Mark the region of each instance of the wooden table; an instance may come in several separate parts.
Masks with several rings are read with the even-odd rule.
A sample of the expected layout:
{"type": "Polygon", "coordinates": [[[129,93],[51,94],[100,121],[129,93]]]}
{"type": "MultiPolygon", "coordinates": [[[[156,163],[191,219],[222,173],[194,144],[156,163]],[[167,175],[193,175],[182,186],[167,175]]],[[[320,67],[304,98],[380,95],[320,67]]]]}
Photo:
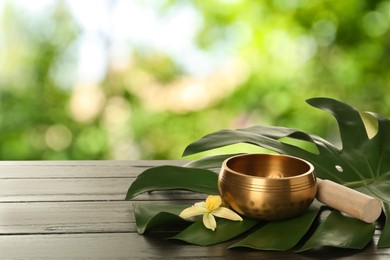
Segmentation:
{"type": "Polygon", "coordinates": [[[343,257],[351,259],[389,259],[390,249],[376,249],[379,230],[373,241],[365,250],[350,250],[324,249],[298,254],[290,252],[268,252],[227,248],[232,242],[224,243],[208,247],[195,246],[172,240],[163,240],[170,235],[167,230],[159,230],[143,235],[137,234],[132,207],[132,203],[175,203],[175,201],[188,201],[189,205],[195,200],[200,200],[199,195],[188,193],[167,194],[158,192],[137,196],[134,201],[123,201],[128,188],[137,175],[149,167],[161,165],[181,165],[182,161],[19,161],[9,162],[0,162],[0,259],[170,259],[196,258],[231,259],[307,259],[323,257],[343,257]]]}

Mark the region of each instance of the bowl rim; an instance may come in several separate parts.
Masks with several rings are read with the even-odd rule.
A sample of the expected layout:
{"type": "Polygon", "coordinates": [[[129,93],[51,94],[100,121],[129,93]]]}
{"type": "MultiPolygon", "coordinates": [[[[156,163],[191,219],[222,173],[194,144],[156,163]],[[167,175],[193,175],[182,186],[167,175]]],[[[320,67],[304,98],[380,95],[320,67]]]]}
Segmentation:
{"type": "Polygon", "coordinates": [[[282,154],[278,154],[256,153],[248,153],[246,154],[241,154],[233,156],[228,158],[223,161],[221,170],[227,170],[231,172],[240,176],[244,176],[248,178],[259,179],[268,180],[279,181],[293,179],[307,175],[313,175],[315,180],[316,179],[316,175],[314,169],[315,169],[313,165],[309,162],[301,158],[289,155],[282,154]],[[298,160],[308,165],[309,166],[309,170],[301,174],[288,177],[276,178],[270,178],[245,174],[233,170],[226,165],[229,161],[238,157],[245,157],[247,156],[271,156],[286,157],[291,159],[298,160]]]}

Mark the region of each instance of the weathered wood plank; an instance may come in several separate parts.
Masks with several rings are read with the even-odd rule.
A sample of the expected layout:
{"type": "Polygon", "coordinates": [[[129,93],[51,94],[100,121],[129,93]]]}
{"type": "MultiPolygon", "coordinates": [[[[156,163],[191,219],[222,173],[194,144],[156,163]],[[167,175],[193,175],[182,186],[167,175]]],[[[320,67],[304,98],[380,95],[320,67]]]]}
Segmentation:
{"type": "MultiPolygon", "coordinates": [[[[102,202],[37,202],[31,203],[0,203],[0,234],[49,234],[54,233],[58,234],[73,233],[96,233],[133,232],[137,232],[133,210],[133,204],[138,202],[123,201],[113,202],[102,202]]],[[[141,203],[165,204],[178,204],[173,201],[148,202],[144,201],[141,203]]],[[[191,205],[194,201],[182,201],[179,203],[191,205]]]]}
{"type": "Polygon", "coordinates": [[[61,178],[72,178],[115,177],[135,177],[148,168],[164,165],[173,165],[180,166],[186,163],[186,161],[173,160],[169,161],[0,161],[0,179],[20,179],[61,178]]]}
{"type": "Polygon", "coordinates": [[[123,200],[130,184],[135,179],[129,178],[86,178],[82,179],[4,179],[0,181],[0,201],[55,201],[78,200],[123,200]]]}
{"type": "Polygon", "coordinates": [[[0,204],[0,234],[32,234],[36,233],[40,234],[51,233],[73,233],[124,232],[136,232],[135,223],[133,212],[132,202],[125,201],[121,202],[70,202],[54,203],[50,202],[42,203],[4,203],[0,204]]]}
{"type": "Polygon", "coordinates": [[[257,251],[246,249],[227,249],[231,242],[219,244],[214,246],[205,247],[190,245],[174,241],[168,241],[163,239],[167,234],[162,234],[154,233],[150,235],[143,236],[133,233],[107,233],[105,234],[71,234],[59,235],[55,234],[51,235],[24,235],[0,236],[0,250],[2,259],[197,259],[201,258],[220,259],[288,259],[292,260],[299,259],[317,259],[321,257],[327,258],[360,259],[386,259],[390,256],[388,250],[377,250],[373,247],[363,250],[343,250],[339,249],[325,250],[303,254],[296,254],[289,252],[273,252],[257,251]]]}
{"type": "MultiPolygon", "coordinates": [[[[0,234],[20,234],[81,233],[95,233],[106,232],[110,233],[119,232],[137,232],[133,210],[133,204],[157,204],[161,205],[184,204],[190,206],[197,200],[192,200],[174,201],[170,200],[168,201],[119,201],[73,202],[41,202],[19,203],[0,203],[0,234]]],[[[378,226],[376,232],[375,237],[379,237],[380,233],[380,227],[378,226]]]]}
{"type": "MultiPolygon", "coordinates": [[[[4,179],[0,180],[0,202],[16,202],[39,201],[95,201],[99,200],[104,201],[110,200],[113,201],[124,200],[128,189],[135,178],[68,178],[64,179],[58,178],[53,179],[4,179]]],[[[161,200],[174,199],[178,200],[196,198],[204,198],[191,192],[171,191],[165,191],[163,192],[153,192],[140,195],[135,198],[135,200],[161,200]]]]}
{"type": "Polygon", "coordinates": [[[11,166],[18,166],[16,167],[25,166],[43,166],[47,167],[54,166],[87,166],[87,167],[95,165],[106,166],[114,166],[119,165],[139,167],[151,167],[163,165],[167,164],[170,165],[181,165],[189,160],[79,160],[67,161],[61,160],[39,161],[19,161],[0,161],[0,167],[11,166]]]}
{"type": "Polygon", "coordinates": [[[60,235],[52,235],[48,236],[44,235],[14,236],[0,237],[0,250],[2,257],[10,259],[110,259],[148,259],[152,258],[157,259],[172,259],[210,256],[215,257],[221,256],[225,251],[220,247],[216,250],[187,245],[171,246],[176,244],[161,240],[156,240],[156,238],[142,236],[132,233],[118,233],[116,234],[82,234],[60,235]]]}

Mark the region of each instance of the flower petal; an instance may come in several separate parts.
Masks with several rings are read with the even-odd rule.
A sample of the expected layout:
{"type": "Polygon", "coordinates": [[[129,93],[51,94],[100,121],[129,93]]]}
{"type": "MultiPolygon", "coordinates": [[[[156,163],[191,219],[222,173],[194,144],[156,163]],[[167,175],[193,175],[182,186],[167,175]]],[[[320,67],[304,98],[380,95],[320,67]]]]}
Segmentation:
{"type": "Polygon", "coordinates": [[[205,213],[203,216],[203,222],[206,228],[211,229],[213,231],[215,230],[216,226],[217,226],[216,221],[213,215],[208,213],[205,213]]]}
{"type": "Polygon", "coordinates": [[[194,206],[204,208],[206,208],[206,202],[204,201],[200,201],[202,202],[198,202],[193,205],[194,206]]]}
{"type": "Polygon", "coordinates": [[[206,208],[210,211],[216,209],[221,206],[222,202],[222,200],[220,196],[218,195],[209,195],[206,199],[206,208]]]}
{"type": "Polygon", "coordinates": [[[235,221],[241,221],[243,220],[242,217],[235,212],[230,209],[224,207],[220,207],[212,211],[212,214],[217,217],[223,218],[235,221]]]}
{"type": "Polygon", "coordinates": [[[201,215],[202,215],[208,211],[204,208],[196,206],[191,206],[191,207],[184,209],[179,215],[180,217],[185,219],[196,216],[201,215]]]}

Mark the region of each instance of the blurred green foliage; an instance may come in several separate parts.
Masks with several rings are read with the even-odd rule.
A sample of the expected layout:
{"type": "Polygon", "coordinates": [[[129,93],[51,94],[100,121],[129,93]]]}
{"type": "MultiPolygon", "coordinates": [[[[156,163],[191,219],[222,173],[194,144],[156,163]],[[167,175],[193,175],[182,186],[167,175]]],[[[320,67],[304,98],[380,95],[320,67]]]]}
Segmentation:
{"type": "MultiPolygon", "coordinates": [[[[226,68],[202,77],[190,76],[176,59],[165,52],[139,46],[129,46],[132,60],[126,68],[117,69],[109,64],[103,81],[97,86],[79,88],[70,80],[76,58],[77,43],[83,33],[62,1],[56,3],[47,16],[27,17],[8,2],[1,15],[0,59],[0,159],[179,159],[186,145],[206,134],[224,128],[239,128],[258,124],[283,126],[302,129],[332,139],[337,135],[330,130],[336,126],[329,116],[308,106],[304,101],[310,97],[325,96],[335,98],[361,109],[377,112],[385,116],[390,114],[389,75],[386,70],[390,67],[390,1],[318,1],[275,0],[259,1],[165,1],[160,6],[160,13],[168,13],[181,5],[191,5],[201,17],[201,27],[197,34],[197,44],[204,52],[226,59],[226,68]]],[[[251,152],[249,146],[242,145],[239,149],[251,152]]],[[[228,152],[238,147],[224,148],[228,152]]]]}

